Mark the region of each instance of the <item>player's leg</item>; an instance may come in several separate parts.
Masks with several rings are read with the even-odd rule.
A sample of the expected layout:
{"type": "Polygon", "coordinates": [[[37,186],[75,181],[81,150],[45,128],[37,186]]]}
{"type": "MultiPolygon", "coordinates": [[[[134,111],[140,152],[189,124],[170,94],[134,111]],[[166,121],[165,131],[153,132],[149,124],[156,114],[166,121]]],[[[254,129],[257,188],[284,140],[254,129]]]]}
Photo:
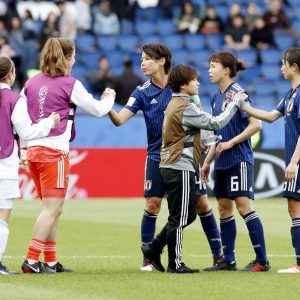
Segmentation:
{"type": "Polygon", "coordinates": [[[9,218],[14,204],[15,198],[20,197],[20,192],[18,184],[18,180],[0,180],[0,274],[7,275],[12,275],[18,273],[11,271],[2,263],[3,255],[5,252],[8,240],[9,234],[9,218]]]}
{"type": "Polygon", "coordinates": [[[270,270],[270,266],[267,258],[266,249],[263,226],[259,217],[257,213],[255,212],[253,204],[254,195],[253,191],[254,179],[253,175],[254,173],[254,166],[246,162],[241,162],[232,168],[231,178],[231,190],[230,197],[233,197],[235,200],[236,206],[240,214],[243,218],[246,224],[251,242],[255,253],[257,257],[247,265],[242,271],[257,272],[264,272],[270,270]]]}
{"type": "Polygon", "coordinates": [[[206,236],[212,253],[213,259],[213,265],[219,262],[223,259],[222,250],[220,231],[219,231],[216,220],[210,205],[209,202],[206,189],[206,185],[199,179],[199,172],[195,173],[196,186],[195,193],[197,200],[197,213],[199,217],[204,232],[206,236]]]}
{"type": "Polygon", "coordinates": [[[300,200],[292,199],[288,199],[288,210],[292,220],[291,235],[292,243],[294,250],[295,248],[296,259],[296,263],[293,264],[286,269],[278,270],[278,273],[299,273],[300,275],[300,200]]]}
{"type": "MultiPolygon", "coordinates": [[[[148,158],[147,158],[145,166],[144,192],[144,194],[146,201],[141,224],[141,241],[143,245],[150,242],[154,239],[156,224],[157,217],[160,210],[162,199],[164,195],[165,191],[165,187],[162,181],[161,174],[160,176],[159,162],[154,161],[148,158]]],[[[142,266],[139,270],[146,271],[151,271],[152,269],[148,258],[144,257],[142,266]]]]}
{"type": "Polygon", "coordinates": [[[218,202],[218,207],[220,219],[220,227],[222,246],[223,248],[224,260],[214,266],[203,269],[206,271],[219,271],[224,270],[231,271],[235,271],[237,270],[235,258],[235,252],[236,228],[236,224],[234,214],[234,201],[228,197],[230,186],[230,169],[228,170],[215,170],[215,178],[214,193],[217,198],[218,202]]]}
{"type": "Polygon", "coordinates": [[[190,269],[181,261],[182,255],[182,251],[183,229],[190,224],[196,219],[196,200],[194,196],[195,184],[194,173],[187,171],[183,171],[168,169],[162,169],[162,176],[167,186],[167,196],[169,213],[166,236],[167,240],[169,261],[168,266],[168,272],[175,273],[194,273],[200,271],[197,269],[190,269]]]}
{"type": "Polygon", "coordinates": [[[285,182],[284,185],[283,197],[286,197],[288,200],[288,211],[292,221],[291,234],[292,244],[295,250],[296,258],[296,263],[291,265],[286,269],[279,270],[278,273],[296,273],[300,274],[300,196],[299,192],[300,188],[300,175],[297,169],[296,178],[291,182],[285,182]]]}

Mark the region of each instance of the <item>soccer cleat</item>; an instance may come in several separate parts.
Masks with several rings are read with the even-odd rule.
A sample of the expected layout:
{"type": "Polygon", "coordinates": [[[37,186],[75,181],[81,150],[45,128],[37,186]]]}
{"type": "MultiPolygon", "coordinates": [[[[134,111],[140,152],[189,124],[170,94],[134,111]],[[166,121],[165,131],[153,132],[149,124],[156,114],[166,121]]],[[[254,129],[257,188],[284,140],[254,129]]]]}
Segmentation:
{"type": "Polygon", "coordinates": [[[46,263],[42,264],[46,267],[50,269],[51,269],[57,273],[64,272],[73,272],[73,270],[71,269],[65,268],[63,265],[58,262],[55,265],[51,266],[46,263]]]}
{"type": "Polygon", "coordinates": [[[168,266],[167,272],[170,273],[186,274],[189,273],[198,273],[201,271],[198,269],[192,269],[188,267],[183,263],[182,262],[179,268],[177,268],[177,269],[170,266],[168,266]]]}
{"type": "Polygon", "coordinates": [[[266,272],[270,270],[271,268],[271,267],[268,261],[267,262],[266,264],[262,264],[256,260],[253,260],[246,266],[242,269],[240,269],[240,271],[245,272],[266,272]]]}
{"type": "Polygon", "coordinates": [[[211,267],[208,267],[203,270],[206,271],[236,271],[239,269],[236,266],[236,262],[229,263],[223,260],[222,261],[211,267]]]}
{"type": "Polygon", "coordinates": [[[11,271],[5,266],[0,262],[0,275],[15,275],[19,273],[12,271],[11,271]]]}
{"type": "Polygon", "coordinates": [[[21,267],[23,273],[31,273],[44,274],[48,273],[49,274],[53,274],[57,272],[53,270],[47,266],[40,262],[37,262],[33,264],[30,264],[27,259],[25,259],[21,267]]]}
{"type": "Polygon", "coordinates": [[[299,273],[300,275],[300,266],[296,263],[290,266],[286,269],[282,269],[277,271],[278,274],[290,274],[299,273]]]}
{"type": "Polygon", "coordinates": [[[160,253],[155,252],[151,247],[151,243],[146,243],[148,244],[142,244],[141,249],[145,257],[147,257],[149,260],[154,269],[155,269],[160,272],[164,272],[165,270],[164,266],[161,264],[160,253]]]}
{"type": "Polygon", "coordinates": [[[153,266],[151,265],[150,260],[146,259],[144,259],[143,264],[140,268],[141,271],[145,271],[148,272],[153,270],[153,266]]]}

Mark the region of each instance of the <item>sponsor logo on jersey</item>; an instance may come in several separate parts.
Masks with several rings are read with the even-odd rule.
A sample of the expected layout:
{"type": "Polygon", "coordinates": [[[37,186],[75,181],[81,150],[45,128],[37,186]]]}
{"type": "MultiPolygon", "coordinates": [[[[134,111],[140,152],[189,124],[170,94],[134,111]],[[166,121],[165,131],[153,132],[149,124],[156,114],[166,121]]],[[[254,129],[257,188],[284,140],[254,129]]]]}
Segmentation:
{"type": "Polygon", "coordinates": [[[151,105],[156,104],[159,102],[154,98],[153,98],[150,103],[151,105]]]}

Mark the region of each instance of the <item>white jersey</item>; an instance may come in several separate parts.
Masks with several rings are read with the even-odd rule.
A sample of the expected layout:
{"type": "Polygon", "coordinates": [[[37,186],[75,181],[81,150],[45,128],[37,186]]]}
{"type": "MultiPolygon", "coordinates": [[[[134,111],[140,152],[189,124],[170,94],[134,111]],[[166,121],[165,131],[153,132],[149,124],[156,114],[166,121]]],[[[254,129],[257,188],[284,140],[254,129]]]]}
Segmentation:
{"type": "MultiPolygon", "coordinates": [[[[93,98],[92,94],[88,93],[80,81],[76,80],[71,95],[70,101],[82,109],[87,113],[92,115],[96,117],[100,117],[108,113],[112,108],[114,104],[114,96],[109,96],[104,98],[100,101],[93,98]]],[[[68,120],[67,127],[64,133],[60,135],[48,137],[32,140],[27,143],[27,147],[34,146],[43,146],[64,151],[69,152],[69,141],[71,137],[71,132],[73,120],[68,120]]],[[[23,88],[21,95],[27,100],[23,88]]]]}
{"type": "MultiPolygon", "coordinates": [[[[13,125],[14,133],[18,134],[18,135],[22,140],[26,141],[48,135],[50,131],[54,124],[54,121],[50,118],[46,118],[37,124],[32,125],[32,122],[28,114],[26,101],[21,97],[20,97],[15,106],[11,116],[11,121],[13,125]]],[[[10,156],[0,160],[0,179],[18,179],[19,160],[18,151],[18,145],[15,139],[13,151],[10,156]]],[[[0,82],[0,89],[6,88],[11,89],[8,85],[0,82]]]]}

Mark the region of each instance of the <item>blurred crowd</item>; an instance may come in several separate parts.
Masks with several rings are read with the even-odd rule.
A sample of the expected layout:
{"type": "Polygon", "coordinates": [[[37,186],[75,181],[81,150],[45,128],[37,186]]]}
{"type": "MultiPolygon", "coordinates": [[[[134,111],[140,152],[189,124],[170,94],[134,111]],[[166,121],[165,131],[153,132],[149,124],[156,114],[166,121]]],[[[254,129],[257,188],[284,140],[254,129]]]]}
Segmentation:
{"type": "MultiPolygon", "coordinates": [[[[237,51],[249,49],[255,49],[257,56],[257,64],[261,63],[260,50],[279,47],[278,42],[275,37],[276,33],[290,36],[294,46],[298,46],[298,36],[297,27],[300,23],[300,14],[295,0],[258,0],[252,1],[238,0],[234,1],[230,0],[109,0],[41,1],[1,0],[0,5],[0,56],[7,55],[15,61],[18,71],[17,85],[21,86],[29,75],[28,71],[38,68],[39,53],[45,42],[50,37],[66,37],[76,40],[83,35],[89,35],[94,37],[95,52],[99,54],[94,70],[86,73],[85,78],[92,92],[99,93],[108,85],[113,85],[125,71],[135,76],[135,83],[143,80],[134,74],[132,59],[124,54],[124,59],[121,71],[116,74],[110,69],[108,60],[105,53],[96,50],[100,47],[98,37],[120,36],[126,33],[127,27],[131,26],[132,34],[143,35],[145,29],[141,24],[149,23],[155,25],[158,20],[167,20],[171,21],[177,35],[188,35],[203,36],[218,35],[222,36],[222,49],[237,51]]],[[[148,35],[146,30],[144,35],[148,35]]]]}

